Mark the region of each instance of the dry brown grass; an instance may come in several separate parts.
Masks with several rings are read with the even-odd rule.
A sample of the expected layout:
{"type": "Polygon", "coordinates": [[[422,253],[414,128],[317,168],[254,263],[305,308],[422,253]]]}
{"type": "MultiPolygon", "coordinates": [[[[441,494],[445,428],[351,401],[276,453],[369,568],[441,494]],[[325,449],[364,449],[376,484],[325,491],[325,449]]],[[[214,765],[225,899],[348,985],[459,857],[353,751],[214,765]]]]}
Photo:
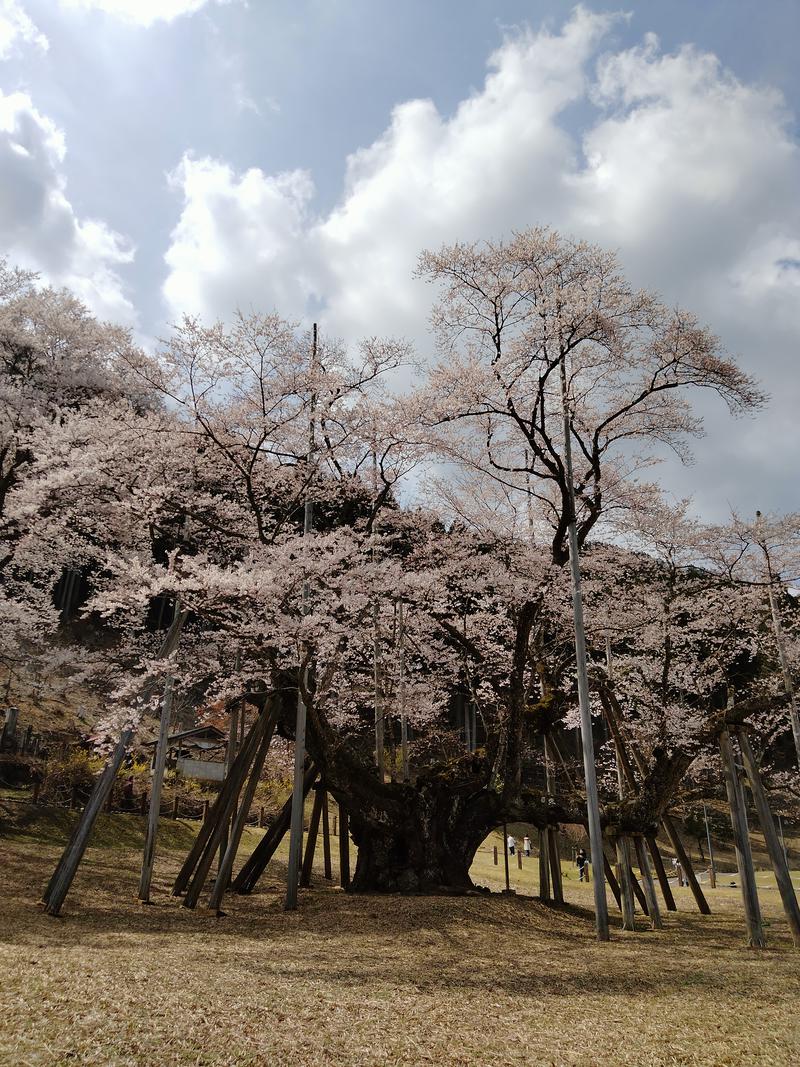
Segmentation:
{"type": "Polygon", "coordinates": [[[786,1065],[800,1062],[798,953],[792,950],[777,903],[765,893],[771,948],[760,953],[744,949],[740,909],[734,892],[717,890],[712,918],[701,918],[682,895],[680,914],[668,916],[665,932],[615,933],[611,945],[596,944],[585,888],[567,883],[570,905],[555,910],[523,896],[457,899],[358,897],[321,887],[302,894],[299,912],[285,914],[280,890],[285,870],[278,861],[256,895],[228,900],[229,914],[220,920],[202,908],[191,914],[166,894],[182,853],[159,854],[153,908],[132,903],[140,854],[123,849],[91,849],[59,921],[43,915],[35,903],[59,853],[54,845],[13,838],[0,844],[0,1063],[10,1065],[265,1065],[269,1067],[316,1065],[562,1065],[786,1065]]]}

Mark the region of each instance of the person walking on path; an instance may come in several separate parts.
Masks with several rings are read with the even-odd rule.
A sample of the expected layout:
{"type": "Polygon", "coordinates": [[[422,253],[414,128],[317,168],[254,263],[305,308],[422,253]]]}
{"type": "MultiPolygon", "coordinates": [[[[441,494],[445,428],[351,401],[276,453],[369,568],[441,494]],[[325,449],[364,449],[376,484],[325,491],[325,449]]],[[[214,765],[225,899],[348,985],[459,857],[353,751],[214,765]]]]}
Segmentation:
{"type": "Polygon", "coordinates": [[[507,842],[508,851],[511,856],[515,855],[516,845],[516,840],[514,836],[508,833],[507,842]]]}

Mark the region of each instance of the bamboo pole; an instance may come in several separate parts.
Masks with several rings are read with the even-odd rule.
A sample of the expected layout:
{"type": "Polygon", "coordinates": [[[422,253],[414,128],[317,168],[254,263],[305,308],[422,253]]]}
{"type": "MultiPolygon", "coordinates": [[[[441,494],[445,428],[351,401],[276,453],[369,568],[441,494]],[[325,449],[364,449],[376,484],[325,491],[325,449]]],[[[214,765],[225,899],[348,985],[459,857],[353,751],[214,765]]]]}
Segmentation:
{"type": "Polygon", "coordinates": [[[747,828],[741,785],[736,769],[733,750],[728,730],[722,730],[719,740],[724,774],[730,810],[736,856],[748,935],[748,946],[759,948],[765,947],[765,942],[751,850],[747,828]]]}
{"type": "Polygon", "coordinates": [[[746,730],[740,727],[737,735],[745,769],[753,796],[784,909],[790,928],[794,945],[800,947],[800,909],[781,844],[776,831],[766,792],[746,730]]]}

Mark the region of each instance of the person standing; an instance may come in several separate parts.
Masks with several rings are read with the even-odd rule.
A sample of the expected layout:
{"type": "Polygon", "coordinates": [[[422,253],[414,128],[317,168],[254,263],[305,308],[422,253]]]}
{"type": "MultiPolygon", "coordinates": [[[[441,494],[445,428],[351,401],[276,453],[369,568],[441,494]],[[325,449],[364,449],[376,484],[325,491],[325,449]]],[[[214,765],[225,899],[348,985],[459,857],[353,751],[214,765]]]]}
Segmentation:
{"type": "Polygon", "coordinates": [[[526,834],[523,840],[523,847],[525,857],[530,857],[531,853],[531,842],[530,837],[526,834]]]}
{"type": "Polygon", "coordinates": [[[587,854],[584,848],[580,847],[577,851],[576,858],[576,865],[578,869],[579,879],[580,882],[588,881],[587,858],[587,854]]]}

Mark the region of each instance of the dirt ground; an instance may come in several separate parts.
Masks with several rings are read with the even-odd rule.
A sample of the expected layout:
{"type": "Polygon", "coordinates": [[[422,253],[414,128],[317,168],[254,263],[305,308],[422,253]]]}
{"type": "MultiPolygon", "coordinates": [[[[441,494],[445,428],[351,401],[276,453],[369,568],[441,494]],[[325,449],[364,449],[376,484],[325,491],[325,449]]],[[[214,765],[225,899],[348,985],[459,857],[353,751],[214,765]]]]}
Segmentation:
{"type": "MultiPolygon", "coordinates": [[[[330,887],[317,873],[313,890],[303,892],[297,913],[283,910],[285,867],[279,856],[253,896],[227,898],[225,918],[217,918],[203,906],[191,913],[167,893],[184,851],[160,850],[151,907],[134,903],[140,854],[124,839],[120,848],[91,848],[59,920],[44,915],[36,904],[61,849],[53,842],[13,835],[0,843],[0,1065],[246,1065],[272,1067],[399,1065],[595,1065],[794,1065],[800,1062],[800,951],[792,949],[775,890],[762,892],[769,948],[758,952],[746,949],[738,893],[728,887],[711,892],[712,917],[699,916],[686,891],[679,891],[679,913],[667,914],[664,931],[621,932],[614,909],[612,943],[595,942],[588,889],[567,878],[565,907],[547,907],[526,895],[533,860],[519,878],[519,895],[458,898],[354,896],[330,887]]],[[[503,866],[494,867],[488,847],[476,860],[475,878],[498,889],[503,866]]]]}

